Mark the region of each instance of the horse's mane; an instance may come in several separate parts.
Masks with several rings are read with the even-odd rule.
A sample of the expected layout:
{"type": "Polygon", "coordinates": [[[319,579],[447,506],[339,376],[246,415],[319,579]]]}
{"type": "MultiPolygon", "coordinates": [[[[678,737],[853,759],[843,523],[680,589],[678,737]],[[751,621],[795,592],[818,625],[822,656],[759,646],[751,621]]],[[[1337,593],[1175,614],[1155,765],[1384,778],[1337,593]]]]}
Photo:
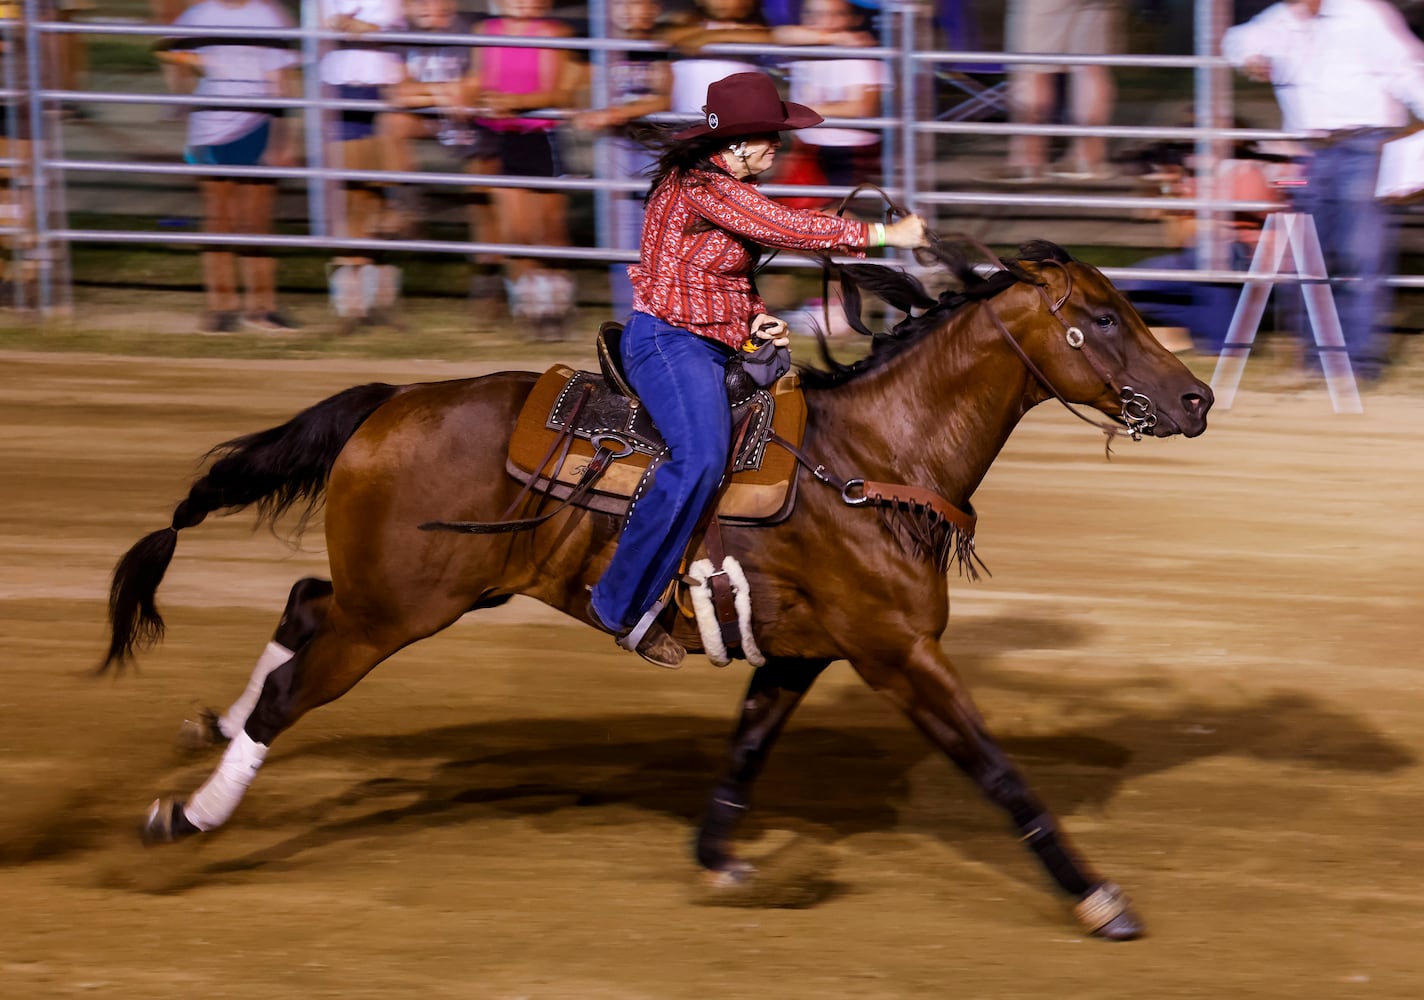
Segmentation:
{"type": "Polygon", "coordinates": [[[983,301],[1020,282],[1039,283],[1021,264],[1051,261],[1066,264],[1074,259],[1060,246],[1044,239],[1023,243],[1012,258],[996,257],[975,239],[937,239],[919,254],[926,255],[949,272],[957,285],[933,298],[917,278],[899,269],[879,263],[831,265],[842,286],[842,304],[849,324],[859,333],[872,338],[870,354],[848,366],[833,359],[823,332],[817,329],[821,358],[826,367],[798,366],[803,384],[809,388],[832,388],[879,369],[970,302],[983,301]],[[862,288],[907,316],[886,332],[873,333],[861,319],[862,288]],[[983,262],[997,265],[986,276],[977,269],[983,262]]]}

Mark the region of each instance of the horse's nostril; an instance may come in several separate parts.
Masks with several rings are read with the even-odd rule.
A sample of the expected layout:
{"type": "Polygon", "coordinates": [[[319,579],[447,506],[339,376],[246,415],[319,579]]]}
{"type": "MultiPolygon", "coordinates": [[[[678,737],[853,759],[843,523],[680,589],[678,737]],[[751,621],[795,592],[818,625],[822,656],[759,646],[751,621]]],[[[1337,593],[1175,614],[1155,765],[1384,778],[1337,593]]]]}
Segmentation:
{"type": "Polygon", "coordinates": [[[1208,404],[1204,396],[1197,393],[1187,393],[1182,395],[1182,402],[1187,412],[1195,414],[1204,410],[1208,404]]]}

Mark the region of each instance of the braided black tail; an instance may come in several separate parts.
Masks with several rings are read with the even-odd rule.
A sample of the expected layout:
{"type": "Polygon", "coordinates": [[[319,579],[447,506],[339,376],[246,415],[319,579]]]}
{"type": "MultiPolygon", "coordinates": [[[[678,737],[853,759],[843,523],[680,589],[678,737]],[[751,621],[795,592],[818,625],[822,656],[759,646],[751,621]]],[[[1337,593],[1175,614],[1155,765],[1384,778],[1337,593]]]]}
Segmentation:
{"type": "Polygon", "coordinates": [[[213,460],[175,509],[170,526],[143,537],[121,559],[115,568],[109,597],[110,645],[98,672],[124,667],[136,651],[157,643],[166,627],[155,603],[156,592],[173,557],[179,530],[197,525],[216,510],[231,513],[256,504],[259,522],[271,523],[294,506],[304,502],[303,524],[321,502],[330,470],[347,441],[375,410],[401,391],[400,387],[378,382],[350,388],[307,409],[283,425],[233,439],[214,448],[207,457],[213,460]]]}

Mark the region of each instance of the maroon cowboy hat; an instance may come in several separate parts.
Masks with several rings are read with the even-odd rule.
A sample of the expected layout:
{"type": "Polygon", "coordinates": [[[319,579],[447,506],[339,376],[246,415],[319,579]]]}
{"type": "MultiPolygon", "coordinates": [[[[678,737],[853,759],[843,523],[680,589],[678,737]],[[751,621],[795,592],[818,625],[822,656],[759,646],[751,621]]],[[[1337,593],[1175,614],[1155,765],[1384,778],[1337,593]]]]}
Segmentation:
{"type": "Polygon", "coordinates": [[[823,122],[823,117],[808,107],[797,103],[782,101],[771,77],[761,72],[750,71],[730,75],[708,85],[704,122],[674,134],[673,139],[682,140],[714,135],[732,138],[806,128],[823,122]]]}

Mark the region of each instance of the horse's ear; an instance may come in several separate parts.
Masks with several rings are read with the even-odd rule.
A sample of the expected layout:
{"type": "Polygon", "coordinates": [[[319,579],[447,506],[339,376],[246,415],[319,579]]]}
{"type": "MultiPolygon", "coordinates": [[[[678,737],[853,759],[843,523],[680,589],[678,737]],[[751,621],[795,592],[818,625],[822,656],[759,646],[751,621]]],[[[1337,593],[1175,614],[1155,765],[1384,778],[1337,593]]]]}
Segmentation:
{"type": "Polygon", "coordinates": [[[1020,264],[1030,270],[1034,278],[1043,288],[1052,302],[1057,303],[1065,299],[1070,289],[1070,278],[1064,266],[1051,262],[1030,263],[1021,261],[1020,264]]]}

